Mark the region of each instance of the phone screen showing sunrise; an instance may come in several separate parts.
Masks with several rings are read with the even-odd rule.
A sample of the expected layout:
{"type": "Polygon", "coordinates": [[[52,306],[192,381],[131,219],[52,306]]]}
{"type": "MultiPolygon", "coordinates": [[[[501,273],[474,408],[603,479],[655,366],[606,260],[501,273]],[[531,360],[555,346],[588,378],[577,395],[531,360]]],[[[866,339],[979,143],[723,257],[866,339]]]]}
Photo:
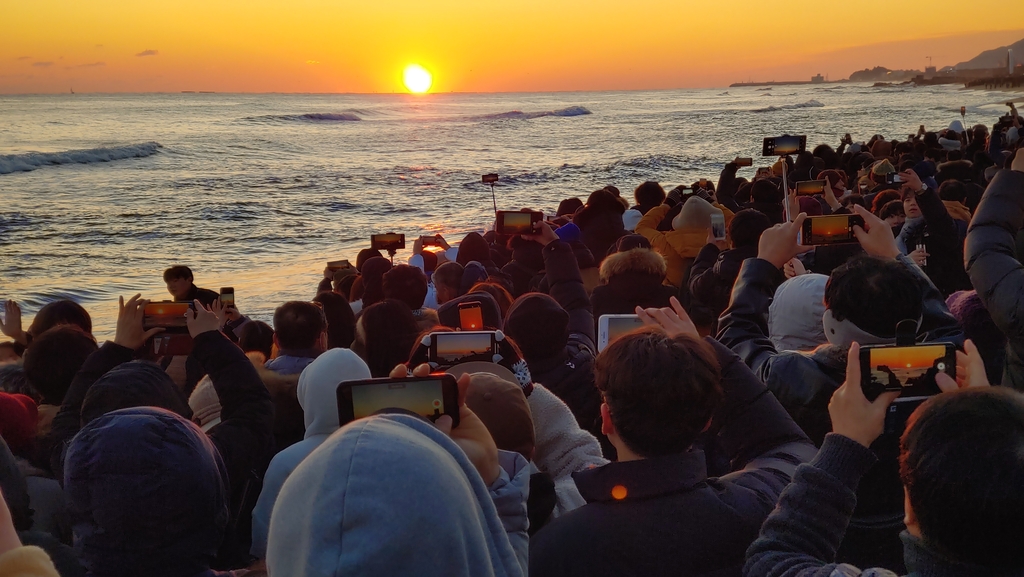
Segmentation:
{"type": "MultiPolygon", "coordinates": [[[[833,216],[812,217],[806,220],[810,223],[808,237],[803,244],[811,244],[815,245],[839,242],[847,242],[854,239],[849,222],[849,217],[846,215],[837,215],[833,216]]],[[[807,230],[807,225],[805,225],[805,233],[807,230]]]]}
{"type": "Polygon", "coordinates": [[[878,348],[869,350],[869,362],[872,382],[885,386],[891,390],[933,382],[936,374],[947,370],[946,345],[940,344],[923,346],[878,348]]]}

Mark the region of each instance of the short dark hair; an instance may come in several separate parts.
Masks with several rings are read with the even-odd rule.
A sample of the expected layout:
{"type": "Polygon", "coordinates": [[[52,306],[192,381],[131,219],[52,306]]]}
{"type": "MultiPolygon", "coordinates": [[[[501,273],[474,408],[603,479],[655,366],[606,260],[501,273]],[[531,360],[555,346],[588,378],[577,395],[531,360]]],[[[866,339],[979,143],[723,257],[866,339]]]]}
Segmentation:
{"type": "Polygon", "coordinates": [[[409,361],[413,343],[419,333],[419,327],[409,307],[403,302],[391,299],[386,299],[369,307],[362,312],[360,320],[362,324],[362,338],[357,351],[366,363],[373,377],[387,377],[397,364],[409,361]]]}
{"type": "Polygon", "coordinates": [[[761,179],[753,183],[750,192],[752,201],[760,203],[781,203],[785,196],[776,183],[771,179],[761,179]]]}
{"type": "Polygon", "coordinates": [[[734,247],[757,246],[762,233],[772,226],[770,219],[761,212],[754,209],[744,209],[735,214],[729,225],[728,232],[734,247]]]}
{"type": "Polygon", "coordinates": [[[663,203],[666,197],[666,194],[663,188],[658,182],[652,181],[647,181],[637,186],[634,192],[634,197],[638,205],[657,205],[663,203]]]}
{"type": "Polygon", "coordinates": [[[269,359],[272,354],[274,330],[271,326],[262,321],[253,320],[244,324],[239,331],[238,338],[238,345],[245,352],[259,352],[264,354],[265,358],[269,359]]]}
{"type": "Polygon", "coordinates": [[[322,304],[327,323],[328,348],[349,348],[355,336],[355,316],[347,299],[341,295],[331,292],[324,292],[316,296],[313,301],[322,304]]]}
{"type": "Polygon", "coordinates": [[[872,201],[871,210],[874,214],[878,215],[883,207],[893,200],[900,200],[901,196],[900,192],[895,190],[884,190],[877,193],[872,201]]]}
{"type": "Polygon", "coordinates": [[[97,344],[91,335],[87,334],[76,326],[66,325],[53,328],[34,338],[24,355],[24,369],[29,382],[41,395],[43,403],[51,405],[61,405],[73,379],[89,356],[98,350],[97,344]]]}
{"type": "Polygon", "coordinates": [[[22,365],[15,363],[0,365],[0,392],[12,394],[23,394],[33,399],[37,405],[41,403],[42,399],[42,395],[29,383],[22,365]]]}
{"type": "Polygon", "coordinates": [[[905,217],[905,209],[902,200],[892,200],[881,207],[878,213],[879,218],[884,220],[892,216],[896,216],[905,217]]]}
{"type": "Polygon", "coordinates": [[[442,285],[457,293],[461,285],[464,269],[463,265],[456,262],[450,261],[440,265],[433,273],[432,278],[435,286],[442,285]]]}
{"type": "Polygon", "coordinates": [[[594,370],[595,382],[610,410],[613,423],[620,438],[636,454],[645,457],[675,454],[688,450],[708,423],[721,401],[720,368],[713,350],[708,343],[686,336],[670,337],[663,332],[651,330],[627,335],[618,339],[597,356],[594,370]]]}
{"type": "Polygon", "coordinates": [[[177,279],[186,279],[191,281],[194,280],[193,273],[189,267],[182,265],[174,265],[164,271],[163,276],[164,283],[177,279]]]}
{"type": "Polygon", "coordinates": [[[27,332],[33,336],[37,336],[56,326],[63,325],[72,325],[91,335],[92,331],[92,324],[90,315],[82,306],[72,300],[62,299],[45,304],[36,314],[27,332]]]}
{"type": "Polygon", "coordinates": [[[921,280],[903,264],[894,260],[886,260],[866,255],[861,255],[850,260],[832,271],[825,288],[824,303],[837,321],[849,320],[859,328],[881,338],[895,337],[897,323],[910,318],[916,320],[922,315],[921,280]]]}
{"type": "Polygon", "coordinates": [[[383,275],[383,294],[385,299],[394,299],[399,300],[407,304],[412,311],[422,308],[428,289],[428,284],[426,276],[419,268],[408,265],[396,265],[383,275]]]}
{"type": "Polygon", "coordinates": [[[965,203],[968,195],[966,186],[958,180],[946,180],[939,186],[938,193],[941,200],[948,201],[953,201],[965,203]]]}
{"type": "Polygon", "coordinates": [[[940,551],[958,561],[999,569],[1019,569],[1024,566],[1019,546],[1024,540],[1024,435],[1024,396],[1008,388],[992,387],[935,396],[918,408],[911,417],[901,440],[900,475],[923,536],[940,551]]]}
{"type": "Polygon", "coordinates": [[[276,309],[273,317],[274,329],[280,349],[306,349],[314,347],[318,338],[326,329],[323,312],[319,307],[310,302],[298,301],[288,301],[276,309]]]}
{"type": "Polygon", "coordinates": [[[844,207],[848,207],[852,205],[858,205],[862,207],[867,208],[864,196],[858,193],[853,193],[846,197],[842,202],[844,207]]]}
{"type": "Polygon", "coordinates": [[[515,300],[508,290],[498,283],[489,281],[482,281],[475,284],[471,287],[467,294],[481,292],[485,292],[491,295],[498,305],[502,318],[505,318],[508,311],[515,300]]]}

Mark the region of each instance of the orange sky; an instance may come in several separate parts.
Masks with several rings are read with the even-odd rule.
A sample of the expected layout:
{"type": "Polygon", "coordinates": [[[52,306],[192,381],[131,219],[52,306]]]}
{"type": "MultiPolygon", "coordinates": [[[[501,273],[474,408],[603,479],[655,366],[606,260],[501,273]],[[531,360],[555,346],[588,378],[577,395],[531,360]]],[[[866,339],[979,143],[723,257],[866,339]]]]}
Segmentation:
{"type": "Polygon", "coordinates": [[[643,89],[724,86],[736,81],[805,79],[817,72],[841,79],[856,69],[881,65],[891,68],[923,67],[929,54],[937,65],[951,65],[993,48],[1024,38],[1024,29],[993,31],[1013,24],[992,10],[966,10],[960,0],[861,1],[855,4],[800,0],[782,4],[751,0],[712,2],[705,0],[429,0],[386,0],[379,2],[311,0],[177,0],[169,2],[38,0],[34,2],[5,2],[0,30],[0,93],[49,92],[114,92],[204,90],[223,92],[384,92],[401,91],[401,69],[410,62],[419,62],[434,73],[433,91],[538,91],[643,89]]]}

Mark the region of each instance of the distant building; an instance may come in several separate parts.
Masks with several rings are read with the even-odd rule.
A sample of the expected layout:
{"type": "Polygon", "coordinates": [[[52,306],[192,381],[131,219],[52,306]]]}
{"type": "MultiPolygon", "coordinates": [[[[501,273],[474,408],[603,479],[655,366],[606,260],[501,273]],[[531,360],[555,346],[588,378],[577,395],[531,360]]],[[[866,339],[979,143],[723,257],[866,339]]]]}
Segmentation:
{"type": "Polygon", "coordinates": [[[819,73],[811,78],[811,82],[814,83],[824,83],[825,81],[824,77],[819,73]]]}
{"type": "Polygon", "coordinates": [[[937,72],[937,70],[935,66],[930,66],[926,67],[924,72],[926,77],[927,76],[934,76],[937,72]]]}

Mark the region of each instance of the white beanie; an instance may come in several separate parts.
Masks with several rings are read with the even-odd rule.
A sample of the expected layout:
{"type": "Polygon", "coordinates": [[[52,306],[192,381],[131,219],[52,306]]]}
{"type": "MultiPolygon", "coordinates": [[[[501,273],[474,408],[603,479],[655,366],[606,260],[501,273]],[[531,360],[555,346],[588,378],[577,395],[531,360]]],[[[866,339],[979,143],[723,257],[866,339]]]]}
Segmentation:
{"type": "Polygon", "coordinates": [[[623,213],[622,217],[624,229],[631,232],[635,231],[635,227],[642,218],[644,214],[639,211],[640,210],[630,209],[623,213]]]}

